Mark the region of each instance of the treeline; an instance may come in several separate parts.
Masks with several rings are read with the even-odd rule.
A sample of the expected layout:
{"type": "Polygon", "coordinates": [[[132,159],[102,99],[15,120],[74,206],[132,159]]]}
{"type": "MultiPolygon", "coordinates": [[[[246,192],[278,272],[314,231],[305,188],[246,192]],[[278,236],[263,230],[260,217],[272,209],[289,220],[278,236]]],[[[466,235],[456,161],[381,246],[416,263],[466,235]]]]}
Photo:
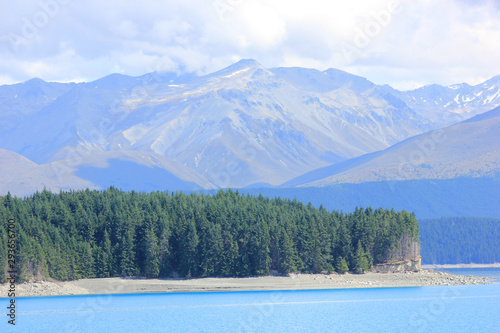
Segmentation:
{"type": "MultiPolygon", "coordinates": [[[[113,188],[103,191],[75,191],[56,194],[46,191],[21,199],[9,195],[0,197],[0,236],[3,244],[0,248],[0,262],[7,264],[7,220],[13,217],[16,221],[17,264],[20,281],[51,278],[58,280],[70,280],[82,278],[127,276],[170,277],[245,276],[265,275],[273,271],[283,274],[296,271],[307,272],[336,271],[343,272],[349,270],[361,273],[372,265],[387,260],[397,251],[401,238],[418,240],[418,225],[414,215],[404,211],[360,208],[351,213],[330,212],[322,207],[318,209],[295,200],[271,199],[262,196],[254,197],[231,191],[220,191],[213,195],[158,192],[149,193],[125,192],[113,188]]],[[[6,265],[0,271],[0,280],[5,281],[6,265]]]]}
{"type": "Polygon", "coordinates": [[[449,264],[472,263],[481,263],[486,264],[491,263],[500,262],[500,219],[486,218],[462,217],[446,217],[448,218],[430,219],[419,220],[420,229],[421,251],[423,264],[449,264]]]}

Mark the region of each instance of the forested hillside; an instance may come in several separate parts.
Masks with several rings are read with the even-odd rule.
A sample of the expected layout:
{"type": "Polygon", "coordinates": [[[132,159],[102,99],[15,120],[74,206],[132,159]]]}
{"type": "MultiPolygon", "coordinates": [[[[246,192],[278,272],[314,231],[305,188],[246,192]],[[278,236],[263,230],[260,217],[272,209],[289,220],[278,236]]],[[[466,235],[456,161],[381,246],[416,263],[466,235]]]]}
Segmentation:
{"type": "MultiPolygon", "coordinates": [[[[313,272],[328,270],[363,272],[373,264],[395,259],[395,253],[400,253],[399,243],[404,239],[418,240],[418,225],[413,213],[376,209],[359,209],[347,214],[306,205],[296,200],[270,199],[262,196],[254,197],[231,191],[220,191],[214,195],[159,192],[148,193],[126,192],[111,188],[104,191],[76,191],[57,194],[46,191],[21,199],[9,196],[0,197],[0,219],[6,222],[0,225],[1,244],[7,244],[7,221],[10,217],[16,220],[17,263],[20,281],[51,278],[59,280],[99,277],[126,276],[169,277],[241,276],[264,275],[274,271],[284,274],[292,271],[313,272]]],[[[0,262],[7,263],[7,247],[0,248],[0,262]]],[[[5,267],[0,272],[2,282],[5,278],[5,267]]]]}
{"type": "Polygon", "coordinates": [[[340,184],[331,186],[319,187],[275,188],[244,188],[239,191],[253,195],[261,194],[271,198],[276,197],[296,199],[306,203],[311,202],[316,208],[322,205],[329,210],[353,211],[357,206],[370,207],[379,207],[398,210],[405,210],[414,212],[419,219],[428,218],[437,218],[447,216],[470,216],[500,218],[499,192],[500,184],[500,176],[490,178],[425,179],[419,180],[370,182],[358,184],[340,184]]]}
{"type": "Polygon", "coordinates": [[[421,246],[422,264],[449,264],[472,263],[482,263],[486,264],[500,262],[500,219],[465,217],[446,217],[448,218],[430,219],[419,220],[421,246]]]}

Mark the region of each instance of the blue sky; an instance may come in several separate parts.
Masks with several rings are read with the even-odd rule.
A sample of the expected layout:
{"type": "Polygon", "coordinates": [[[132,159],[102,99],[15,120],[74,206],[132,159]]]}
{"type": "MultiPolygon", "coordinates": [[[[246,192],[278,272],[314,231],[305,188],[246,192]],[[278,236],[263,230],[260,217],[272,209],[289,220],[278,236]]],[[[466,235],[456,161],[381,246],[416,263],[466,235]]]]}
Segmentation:
{"type": "Polygon", "coordinates": [[[38,77],[50,81],[90,81],[112,73],[139,75],[153,71],[166,71],[208,73],[227,66],[243,58],[253,58],[266,67],[297,66],[320,69],[337,68],[363,76],[379,84],[389,84],[400,89],[409,89],[432,83],[447,85],[464,82],[476,84],[500,73],[500,0],[362,0],[340,1],[308,0],[166,0],[116,1],[38,0],[14,1],[2,0],[2,11],[0,15],[0,84],[10,84],[38,77]]]}

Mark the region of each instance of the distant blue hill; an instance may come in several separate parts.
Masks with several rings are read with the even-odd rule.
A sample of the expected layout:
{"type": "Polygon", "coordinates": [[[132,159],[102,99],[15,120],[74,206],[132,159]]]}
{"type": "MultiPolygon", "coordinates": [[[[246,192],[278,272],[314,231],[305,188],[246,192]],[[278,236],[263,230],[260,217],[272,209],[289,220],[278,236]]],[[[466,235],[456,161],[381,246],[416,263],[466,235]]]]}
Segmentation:
{"type": "Polygon", "coordinates": [[[113,186],[124,191],[129,191],[133,190],[143,192],[172,190],[181,191],[191,191],[200,189],[200,186],[195,183],[182,180],[167,170],[156,167],[150,167],[132,162],[115,159],[108,160],[109,166],[105,168],[101,168],[89,166],[81,166],[75,174],[79,177],[90,181],[103,188],[107,188],[113,186]]]}
{"type": "Polygon", "coordinates": [[[272,198],[276,197],[296,199],[305,203],[311,202],[316,207],[322,205],[329,210],[341,210],[345,212],[353,211],[356,207],[393,208],[398,211],[404,209],[411,212],[415,212],[418,219],[454,216],[466,216],[500,218],[500,178],[461,178],[441,180],[419,180],[384,182],[371,182],[359,184],[345,184],[323,187],[291,188],[251,188],[239,189],[239,193],[248,193],[252,195],[257,195],[261,194],[272,198]]]}
{"type": "Polygon", "coordinates": [[[465,264],[470,263],[487,264],[500,262],[500,219],[469,217],[446,217],[448,218],[428,219],[423,219],[419,220],[422,264],[465,264]]]}

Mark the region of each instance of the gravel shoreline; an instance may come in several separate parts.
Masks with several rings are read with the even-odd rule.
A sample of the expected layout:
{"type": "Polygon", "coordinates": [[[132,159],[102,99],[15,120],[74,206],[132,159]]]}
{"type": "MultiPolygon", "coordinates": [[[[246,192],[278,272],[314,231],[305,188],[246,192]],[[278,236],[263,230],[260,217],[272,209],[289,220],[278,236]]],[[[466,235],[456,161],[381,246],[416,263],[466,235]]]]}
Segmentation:
{"type": "MultiPolygon", "coordinates": [[[[175,292],[231,291],[284,290],[370,288],[438,286],[487,284],[495,278],[455,275],[444,272],[438,272],[430,270],[423,270],[419,272],[383,273],[368,273],[360,275],[348,274],[340,275],[335,273],[331,274],[290,274],[290,276],[271,276],[240,278],[209,278],[187,279],[156,279],[134,278],[113,278],[83,279],[74,281],[60,282],[41,281],[16,284],[16,297],[100,294],[156,293],[175,292]]],[[[5,284],[0,284],[0,297],[7,297],[9,286],[5,284]]]]}

